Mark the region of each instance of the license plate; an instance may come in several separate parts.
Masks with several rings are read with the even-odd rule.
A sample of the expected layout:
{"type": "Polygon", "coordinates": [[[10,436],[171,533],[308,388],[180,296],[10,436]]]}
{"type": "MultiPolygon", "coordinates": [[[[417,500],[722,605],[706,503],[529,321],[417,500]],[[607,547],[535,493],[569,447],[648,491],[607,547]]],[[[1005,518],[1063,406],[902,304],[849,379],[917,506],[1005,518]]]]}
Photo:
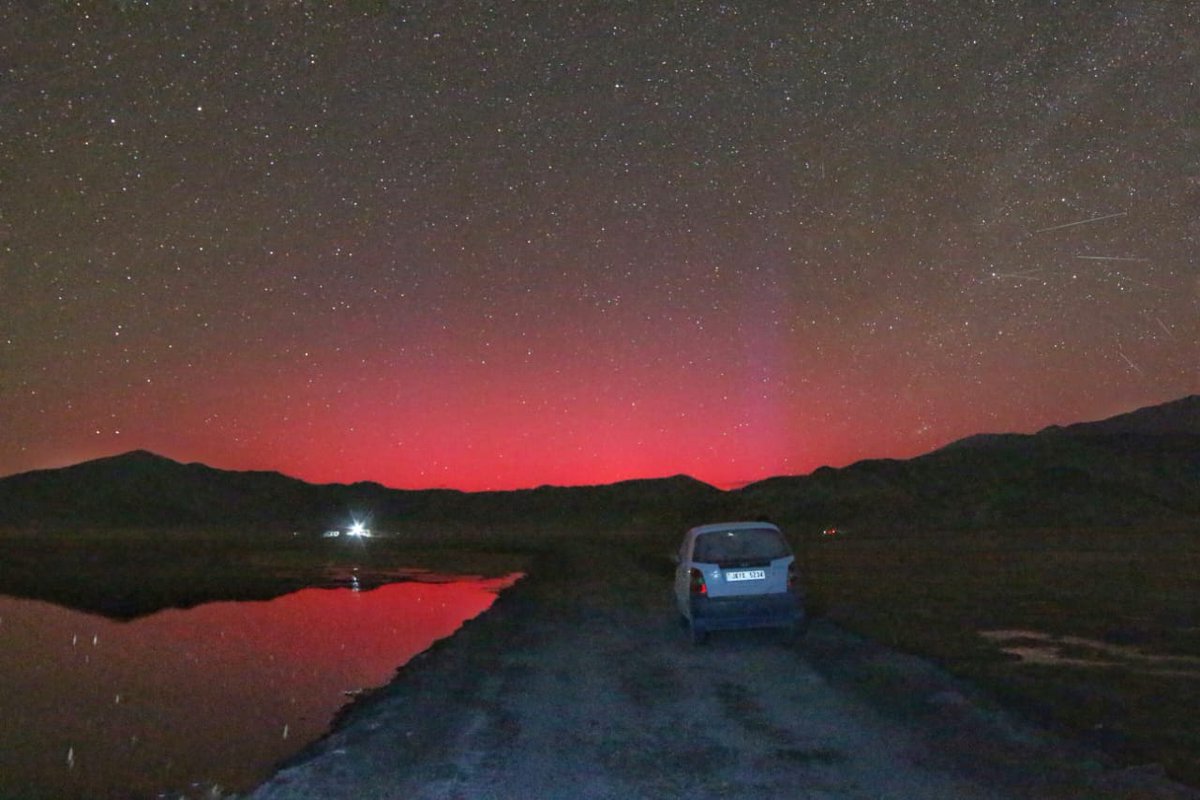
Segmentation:
{"type": "Polygon", "coordinates": [[[759,569],[749,570],[729,571],[725,573],[726,581],[730,582],[754,580],[765,580],[765,570],[759,569]]]}

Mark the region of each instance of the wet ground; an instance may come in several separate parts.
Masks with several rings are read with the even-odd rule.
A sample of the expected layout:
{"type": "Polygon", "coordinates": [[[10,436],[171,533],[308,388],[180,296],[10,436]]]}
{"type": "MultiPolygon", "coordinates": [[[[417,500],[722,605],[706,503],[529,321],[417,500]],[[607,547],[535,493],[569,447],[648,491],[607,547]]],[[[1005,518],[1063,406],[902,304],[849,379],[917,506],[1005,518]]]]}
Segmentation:
{"type": "Polygon", "coordinates": [[[527,579],[501,597],[493,609],[409,665],[391,685],[364,698],[344,715],[335,732],[300,755],[253,794],[255,800],[366,798],[654,798],[665,797],[956,798],[1196,798],[1196,792],[1168,781],[1154,767],[1118,769],[1017,719],[924,661],[894,653],[818,620],[799,644],[787,645],[771,632],[716,634],[706,646],[693,646],[678,625],[669,600],[669,572],[660,564],[580,547],[542,560],[527,579]]]}
{"type": "Polygon", "coordinates": [[[409,571],[422,579],[376,585],[387,576],[353,573],[343,589],[309,588],[265,601],[211,602],[188,609],[167,609],[130,621],[118,621],[41,601],[0,596],[0,798],[46,799],[211,796],[252,787],[270,775],[274,764],[324,735],[337,711],[352,697],[388,682],[403,663],[484,610],[517,578],[454,580],[424,572],[409,571]]]}

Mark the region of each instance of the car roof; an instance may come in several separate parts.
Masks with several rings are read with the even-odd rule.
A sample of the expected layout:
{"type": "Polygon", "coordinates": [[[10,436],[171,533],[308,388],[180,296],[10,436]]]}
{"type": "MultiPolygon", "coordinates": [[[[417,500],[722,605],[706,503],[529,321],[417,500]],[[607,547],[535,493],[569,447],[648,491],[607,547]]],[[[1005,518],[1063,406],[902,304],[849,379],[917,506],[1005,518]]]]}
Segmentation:
{"type": "Polygon", "coordinates": [[[735,522],[715,523],[702,525],[691,528],[686,535],[693,537],[712,532],[757,529],[770,529],[778,532],[779,528],[772,523],[761,521],[739,521],[735,522]]]}

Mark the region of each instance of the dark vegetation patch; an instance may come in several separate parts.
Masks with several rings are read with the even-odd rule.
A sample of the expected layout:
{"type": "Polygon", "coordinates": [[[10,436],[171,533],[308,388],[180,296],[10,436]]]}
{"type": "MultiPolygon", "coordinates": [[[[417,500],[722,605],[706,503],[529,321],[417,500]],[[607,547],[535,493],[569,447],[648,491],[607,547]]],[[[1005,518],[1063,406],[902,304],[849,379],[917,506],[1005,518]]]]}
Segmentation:
{"type": "Polygon", "coordinates": [[[634,702],[644,707],[650,707],[665,703],[674,702],[683,696],[686,678],[669,665],[653,662],[628,654],[618,658],[618,683],[621,691],[634,702]]]}
{"type": "MultiPolygon", "coordinates": [[[[1004,706],[1104,753],[1116,764],[1160,763],[1177,780],[1200,786],[1200,729],[1195,725],[1194,710],[1200,706],[1200,679],[1158,668],[1152,661],[1136,660],[1109,667],[1028,664],[1000,651],[1006,643],[985,640],[981,631],[1016,630],[1133,646],[1148,655],[1198,657],[1200,648],[1200,532],[1194,528],[956,531],[893,533],[883,529],[854,531],[853,535],[826,537],[795,530],[812,606],[830,620],[893,649],[930,658],[956,676],[967,679],[1004,706]]],[[[924,695],[908,674],[862,658],[856,685],[903,714],[919,711],[924,695]]],[[[1064,656],[1087,656],[1088,648],[1067,645],[1064,656]]]]}
{"type": "Polygon", "coordinates": [[[774,753],[775,758],[787,762],[806,765],[821,765],[826,766],[838,764],[847,760],[846,754],[838,750],[830,748],[779,748],[774,753]]]}
{"type": "Polygon", "coordinates": [[[751,732],[763,735],[780,744],[788,744],[792,737],[788,731],[774,724],[769,718],[765,710],[757,701],[753,693],[742,685],[727,681],[723,681],[716,686],[716,694],[726,718],[731,723],[736,724],[751,732]]]}
{"type": "Polygon", "coordinates": [[[46,601],[115,618],[129,619],[169,607],[185,608],[218,600],[265,600],[306,587],[341,585],[353,569],[364,589],[398,578],[397,570],[422,569],[434,572],[496,576],[524,570],[530,556],[518,549],[470,540],[442,541],[419,537],[360,540],[325,540],[315,534],[299,535],[289,531],[275,531],[209,528],[185,531],[156,529],[0,531],[0,593],[46,601]]]}

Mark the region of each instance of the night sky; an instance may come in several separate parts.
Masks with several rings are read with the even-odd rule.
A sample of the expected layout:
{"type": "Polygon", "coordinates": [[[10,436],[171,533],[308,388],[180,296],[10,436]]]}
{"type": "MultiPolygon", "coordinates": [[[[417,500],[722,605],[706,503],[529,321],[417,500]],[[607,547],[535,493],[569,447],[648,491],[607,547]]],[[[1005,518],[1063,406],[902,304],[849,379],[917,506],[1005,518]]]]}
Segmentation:
{"type": "Polygon", "coordinates": [[[497,489],[595,483],[685,473],[721,487],[875,457],[909,458],[971,433],[1018,431],[1099,418],[1200,391],[1200,4],[1178,2],[441,2],[165,2],[5,2],[0,30],[0,475],[138,449],[228,469],[272,469],[315,482],[373,480],[399,488],[497,489]]]}

